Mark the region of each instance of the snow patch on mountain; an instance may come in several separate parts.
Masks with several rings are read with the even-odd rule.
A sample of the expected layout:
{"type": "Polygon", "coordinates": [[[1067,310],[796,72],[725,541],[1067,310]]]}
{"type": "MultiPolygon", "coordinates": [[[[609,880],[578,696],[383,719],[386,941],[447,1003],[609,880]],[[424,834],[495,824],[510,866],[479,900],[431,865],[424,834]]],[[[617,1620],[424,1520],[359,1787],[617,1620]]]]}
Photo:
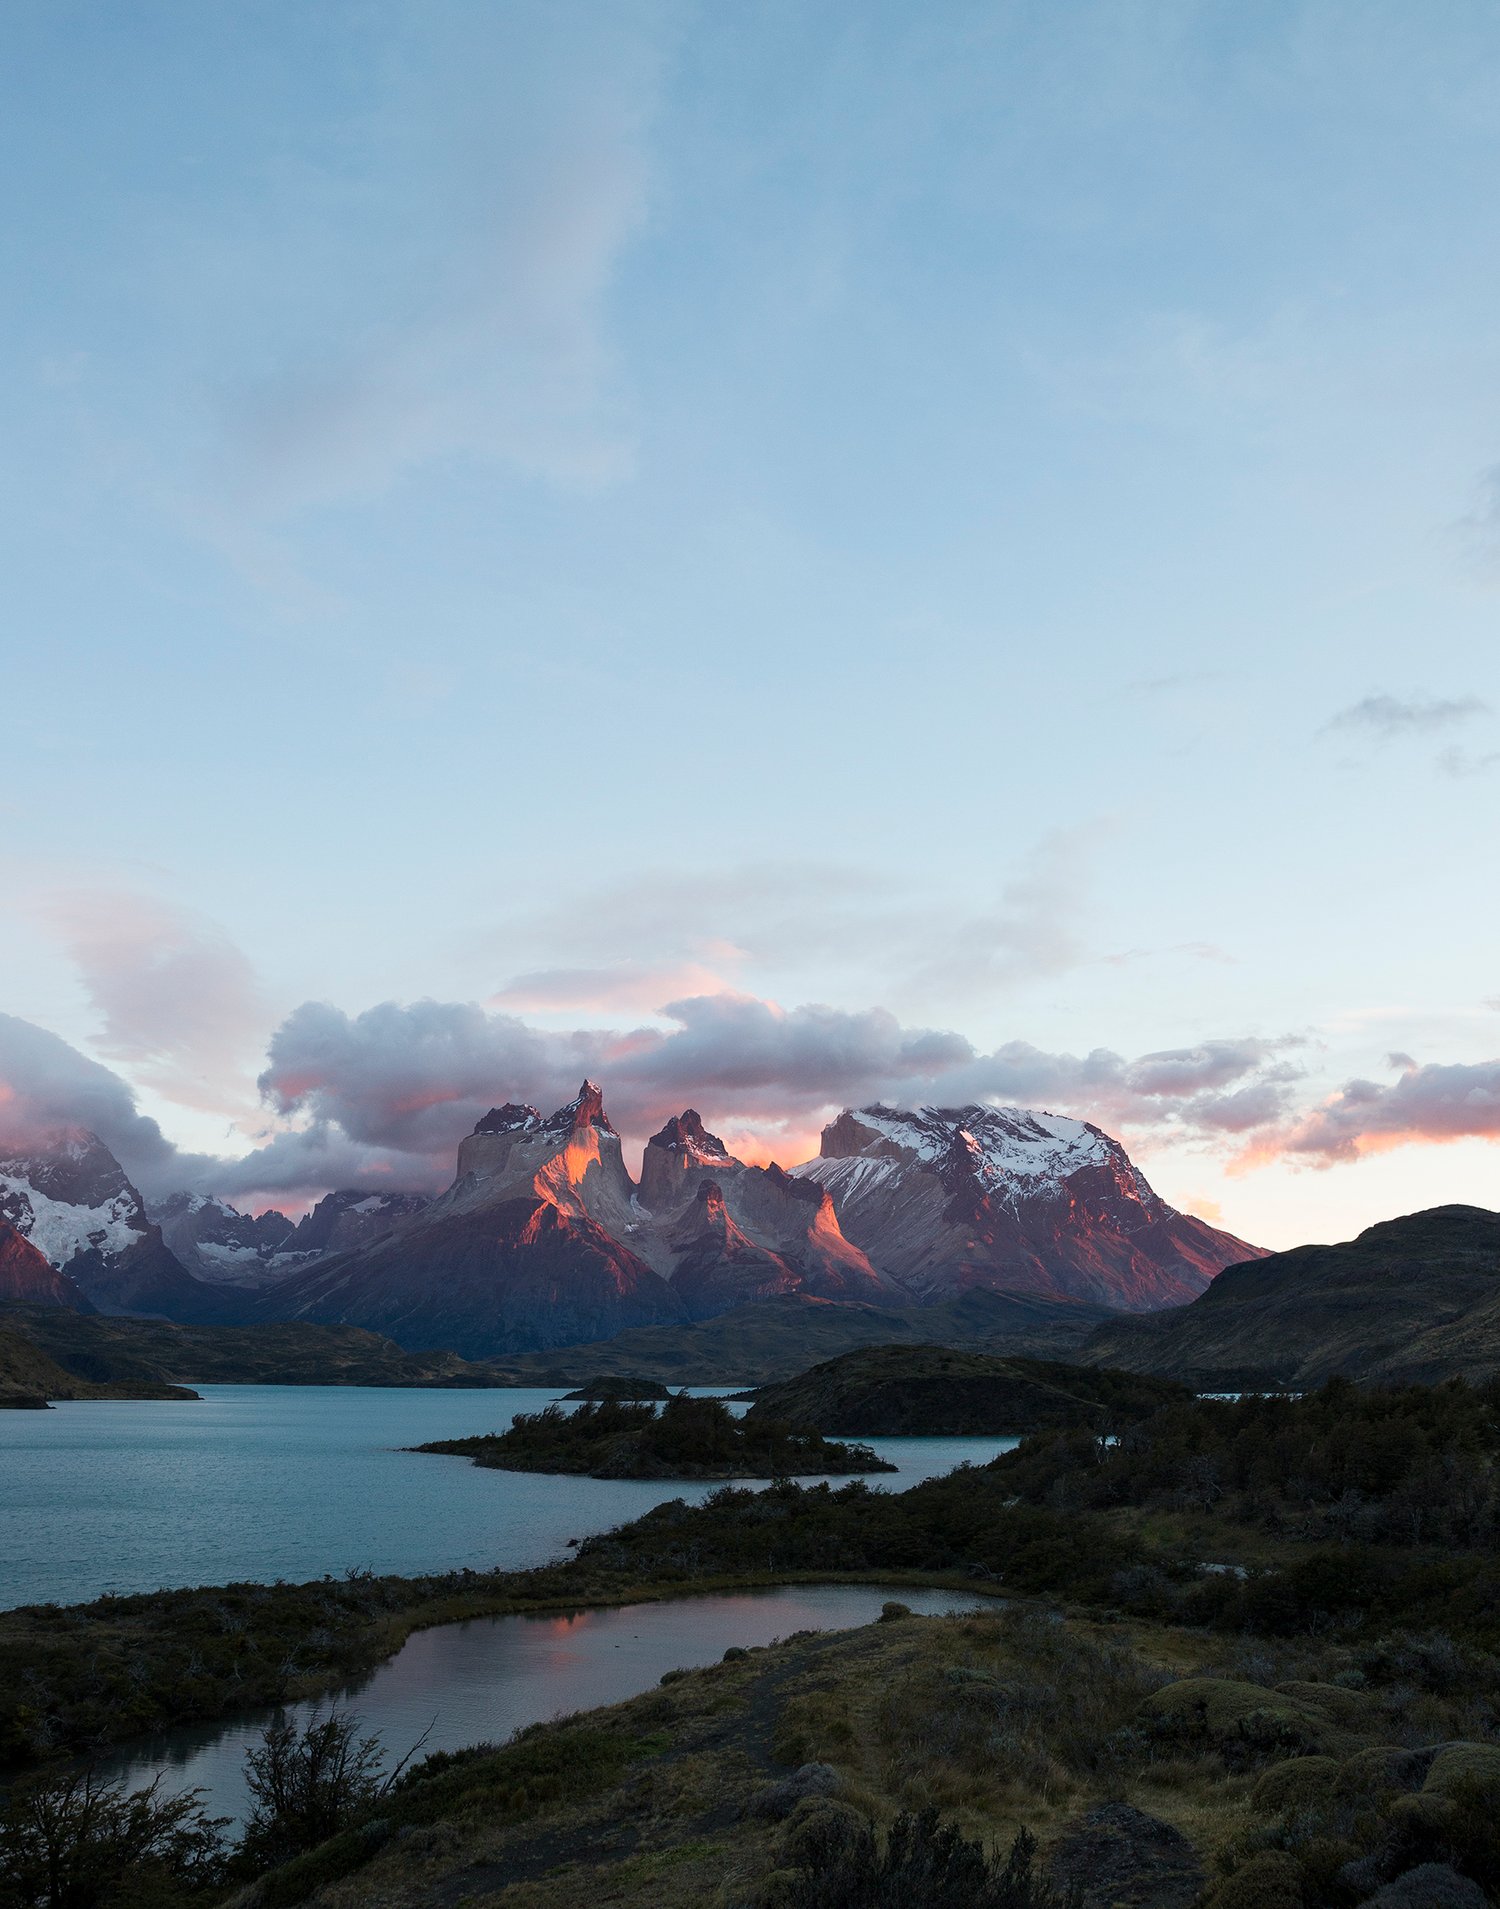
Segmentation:
{"type": "Polygon", "coordinates": [[[63,1268],[78,1253],[97,1247],[106,1252],[121,1252],[139,1243],[143,1230],[141,1208],[133,1189],[126,1188],[101,1205],[88,1207],[50,1199],[25,1180],[0,1171],[0,1211],[56,1268],[63,1268]]]}

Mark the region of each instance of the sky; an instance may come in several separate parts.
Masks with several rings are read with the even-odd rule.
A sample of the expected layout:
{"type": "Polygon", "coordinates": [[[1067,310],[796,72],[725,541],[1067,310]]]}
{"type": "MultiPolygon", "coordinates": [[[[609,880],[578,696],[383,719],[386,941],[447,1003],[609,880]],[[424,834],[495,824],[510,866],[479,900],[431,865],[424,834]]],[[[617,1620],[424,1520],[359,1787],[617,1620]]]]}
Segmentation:
{"type": "Polygon", "coordinates": [[[506,1098],[556,1106],[591,1072],[632,1143],[690,1103],[747,1158],[804,1159],[839,1106],[878,1099],[1017,1103],[1082,1115],[1123,1138],[1160,1193],[1260,1245],[1339,1238],[1396,1213],[1451,1200],[1500,1207],[1500,326],[1500,13],[1480,1],[932,0],[931,5],[445,0],[14,0],[0,26],[0,660],[8,768],[0,789],[0,1125],[94,1124],[149,1192],[185,1184],[295,1210],[332,1184],[443,1185],[459,1134],[506,1098]]]}

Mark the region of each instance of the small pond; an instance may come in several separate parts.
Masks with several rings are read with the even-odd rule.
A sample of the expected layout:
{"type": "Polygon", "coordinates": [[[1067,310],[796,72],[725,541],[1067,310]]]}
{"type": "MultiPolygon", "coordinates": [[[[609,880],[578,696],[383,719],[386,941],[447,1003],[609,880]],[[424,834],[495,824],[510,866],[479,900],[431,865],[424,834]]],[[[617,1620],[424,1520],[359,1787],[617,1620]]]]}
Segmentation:
{"type": "MultiPolygon", "coordinates": [[[[296,1705],[291,1714],[300,1721],[337,1702],[380,1736],[390,1759],[397,1760],[428,1730],[422,1754],[503,1739],[527,1724],[623,1700],[655,1686],[667,1670],[711,1665],[730,1647],[764,1645],[798,1631],[849,1628],[875,1620],[886,1598],[898,1599],[920,1615],[998,1608],[998,1600],[969,1592],[872,1585],[811,1585],[712,1595],[550,1616],[505,1616],[445,1625],[415,1633],[388,1662],[335,1696],[296,1705]]],[[[211,1813],[240,1819],[247,1805],[243,1761],[272,1712],[259,1709],[227,1724],[178,1729],[123,1746],[99,1765],[101,1774],[140,1787],[162,1772],[164,1792],[202,1787],[211,1813]]]]}

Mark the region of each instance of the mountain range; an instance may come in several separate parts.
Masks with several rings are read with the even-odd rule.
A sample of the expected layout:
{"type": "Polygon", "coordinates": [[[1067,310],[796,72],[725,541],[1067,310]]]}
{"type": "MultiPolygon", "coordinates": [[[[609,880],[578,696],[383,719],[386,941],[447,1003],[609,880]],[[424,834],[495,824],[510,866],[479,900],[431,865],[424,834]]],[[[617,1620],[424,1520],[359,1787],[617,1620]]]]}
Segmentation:
{"type": "Polygon", "coordinates": [[[17,1235],[18,1266],[0,1269],[11,1298],[204,1323],[300,1321],[368,1327],[413,1350],[441,1347],[474,1359],[601,1341],[625,1330],[710,1320],[743,1305],[793,1298],[888,1310],[934,1305],[978,1289],[1126,1309],[1154,1308],[1195,1297],[1224,1265],[1257,1257],[1258,1250],[1161,1202],[1117,1143],[1088,1123],[1019,1108],[870,1108],[844,1112],[824,1130],[819,1158],[793,1170],[738,1161],[692,1109],[667,1121],[645,1147],[639,1182],[631,1177],[597,1085],[586,1081],[575,1099],[549,1115],[513,1102],[492,1109],[460,1144],[454,1183],[436,1198],[345,1189],[328,1195],[299,1223],[273,1211],[252,1217],[204,1195],[175,1194],[149,1211],[98,1137],[74,1128],[0,1164],[0,1215],[17,1235]]]}

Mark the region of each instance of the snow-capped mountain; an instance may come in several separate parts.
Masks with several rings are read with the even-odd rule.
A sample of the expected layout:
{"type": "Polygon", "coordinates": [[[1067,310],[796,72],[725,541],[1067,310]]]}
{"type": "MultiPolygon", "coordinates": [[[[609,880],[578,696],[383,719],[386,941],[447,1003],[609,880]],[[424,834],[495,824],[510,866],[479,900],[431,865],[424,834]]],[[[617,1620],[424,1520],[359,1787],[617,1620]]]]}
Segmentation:
{"type": "Polygon", "coordinates": [[[430,1203],[424,1194],[356,1189],[340,1189],[327,1195],[289,1231],[277,1250],[277,1259],[283,1266],[373,1243],[430,1203]]]}
{"type": "Polygon", "coordinates": [[[141,1196],[106,1145],[89,1130],[73,1126],[38,1136],[24,1149],[0,1159],[0,1220],[8,1221],[53,1267],[68,1276],[100,1312],[156,1314],[182,1320],[206,1321],[224,1316],[222,1305],[213,1289],[191,1276],[165,1243],[159,1228],[148,1216],[141,1196]]]}
{"type": "Polygon", "coordinates": [[[597,1086],[587,1081],[575,1099],[549,1116],[517,1102],[492,1109],[460,1144],[455,1181],[447,1191],[367,1247],[329,1257],[264,1292],[265,1314],[371,1326],[412,1347],[445,1346],[472,1356],[539,1349],[604,1337],[633,1325],[676,1322],[720,1313],[748,1298],[793,1291],[877,1303],[903,1303],[904,1290],[843,1237],[828,1195],[774,1167],[765,1170],[736,1161],[691,1109],[667,1124],[647,1145],[640,1186],[632,1180],[597,1086]]]}
{"type": "Polygon", "coordinates": [[[189,1271],[209,1284],[251,1288],[283,1275],[293,1262],[281,1262],[280,1255],[295,1230],[293,1221],[275,1210],[256,1216],[241,1213],[222,1199],[198,1194],[177,1193],[150,1207],[150,1216],[160,1225],[165,1242],[189,1271]]]}
{"type": "Polygon", "coordinates": [[[455,1181],[439,1198],[348,1188],[328,1195],[295,1227],[283,1214],[244,1215],[221,1199],[177,1194],[152,1214],[98,1137],[76,1128],[0,1162],[0,1217],[17,1235],[0,1281],[65,1304],[76,1289],[103,1312],[152,1312],[187,1321],[302,1319],[373,1327],[411,1349],[446,1348],[473,1358],[602,1340],[628,1327],[711,1318],[749,1300],[785,1295],[901,1308],[978,1288],[1094,1301],[1119,1310],[1142,1310],[1192,1299],[1224,1265],[1258,1257],[1258,1250],[1163,1203],[1116,1142],[1086,1122],[1020,1108],[868,1108],[843,1113],[825,1129],[819,1158],[792,1172],[737,1161],[692,1108],[667,1121],[647,1144],[637,1185],[596,1085],[587,1081],[573,1101],[549,1115],[515,1102],[492,1109],[459,1145],[455,1181]]]}
{"type": "Polygon", "coordinates": [[[794,1173],[740,1163],[691,1108],[667,1122],[646,1145],[639,1184],[632,1180],[597,1086],[586,1082],[576,1099],[549,1115],[515,1102],[492,1109],[460,1144],[454,1184],[371,1243],[325,1257],[262,1292],[261,1314],[370,1326],[415,1349],[442,1345],[471,1357],[540,1349],[606,1337],[629,1326],[713,1317],[749,1300],[791,1293],[899,1307],[976,1288],[1091,1300],[1120,1309],[1144,1309],[1191,1299],[1224,1264],[1255,1257],[1257,1250],[1165,1205],[1112,1139],[1085,1122],[1023,1109],[870,1109],[844,1113],[825,1130],[822,1156],[794,1173]]]}
{"type": "Polygon", "coordinates": [[[326,1195],[297,1223],[273,1209],[256,1216],[242,1213],[221,1198],[180,1192],[151,1207],[150,1216],[160,1224],[167,1245],[195,1277],[215,1285],[248,1289],[264,1287],[321,1258],[373,1243],[429,1203],[424,1195],[343,1188],[326,1195]]]}
{"type": "Polygon", "coordinates": [[[1033,1110],[977,1106],[904,1110],[879,1105],[843,1113],[823,1131],[820,1156],[794,1171],[831,1193],[845,1235],[921,1299],[940,1299],[973,1286],[1054,1294],[1097,1301],[1122,1310],[1142,1310],[1190,1301],[1228,1264],[1260,1257],[1260,1250],[1169,1206],[1157,1196],[1117,1142],[1089,1123],[1033,1110]]]}

